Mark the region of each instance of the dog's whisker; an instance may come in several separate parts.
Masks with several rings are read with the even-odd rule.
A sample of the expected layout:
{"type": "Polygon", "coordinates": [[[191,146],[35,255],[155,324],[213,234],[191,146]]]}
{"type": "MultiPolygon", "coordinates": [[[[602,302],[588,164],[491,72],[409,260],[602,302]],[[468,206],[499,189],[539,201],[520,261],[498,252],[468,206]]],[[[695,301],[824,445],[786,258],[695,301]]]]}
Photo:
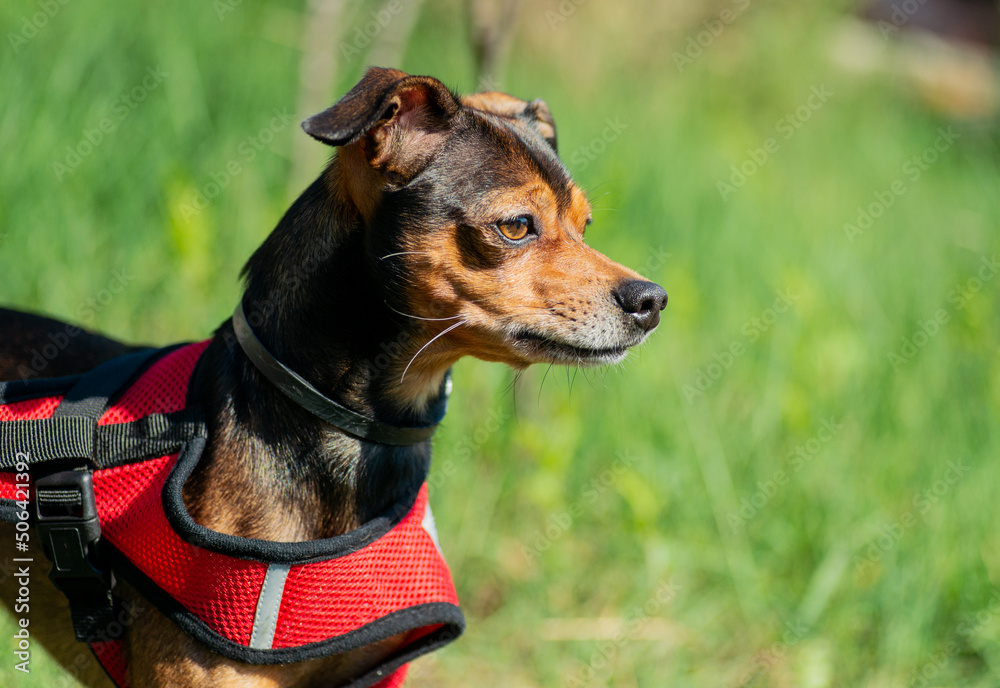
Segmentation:
{"type": "Polygon", "coordinates": [[[512,397],[513,403],[513,408],[514,418],[515,422],[519,422],[516,388],[518,383],[521,379],[522,371],[516,371],[514,376],[512,397]]]}
{"type": "Polygon", "coordinates": [[[513,406],[515,423],[518,419],[517,402],[517,386],[521,378],[522,371],[514,370],[512,379],[505,387],[502,394],[503,396],[510,395],[513,406]]]}
{"type": "Polygon", "coordinates": [[[503,391],[503,395],[510,393],[513,400],[515,388],[518,378],[518,371],[513,371],[514,374],[511,380],[505,387],[503,391]]]}
{"type": "MultiPolygon", "coordinates": [[[[585,192],[588,199],[590,199],[593,192],[602,187],[606,186],[611,183],[610,180],[606,181],[600,182],[592,186],[586,187],[585,192]]],[[[604,194],[609,193],[608,191],[604,194]]]]}
{"type": "Polygon", "coordinates": [[[414,319],[428,321],[443,321],[459,319],[463,316],[459,315],[440,318],[431,318],[413,315],[400,311],[386,302],[386,305],[389,309],[402,316],[414,319]]]}
{"type": "MultiPolygon", "coordinates": [[[[603,182],[582,196],[568,179],[568,202],[551,207],[545,195],[532,189],[550,185],[545,170],[560,163],[536,137],[555,128],[543,103],[492,93],[460,99],[438,80],[373,67],[346,97],[303,123],[306,133],[340,151],[336,168],[323,173],[284,214],[269,238],[245,265],[245,287],[231,322],[208,341],[133,355],[83,373],[100,360],[114,360],[129,348],[125,343],[90,334],[68,344],[56,367],[83,374],[81,388],[88,388],[106,406],[83,411],[135,419],[121,425],[136,428],[175,408],[175,392],[190,389],[190,403],[164,417],[168,427],[186,433],[190,426],[209,428],[187,453],[193,466],[210,446],[213,466],[183,509],[225,525],[230,543],[213,549],[217,560],[193,563],[193,591],[208,603],[191,616],[201,625],[254,628],[250,645],[270,654],[272,645],[304,667],[221,667],[218,680],[177,679],[178,688],[224,681],[235,670],[249,682],[280,686],[349,683],[353,675],[393,672],[386,682],[397,684],[399,657],[427,649],[412,632],[431,621],[454,637],[455,611],[451,576],[442,558],[410,549],[410,529],[430,519],[424,508],[406,497],[434,483],[418,468],[431,459],[429,439],[440,423],[451,382],[443,369],[467,355],[509,364],[513,377],[494,403],[517,421],[527,379],[539,379],[523,371],[532,363],[547,363],[535,400],[538,405],[553,364],[567,371],[568,399],[580,372],[592,388],[640,354],[625,350],[657,327],[667,292],[639,275],[581,246],[583,226],[618,204],[622,195],[603,182]],[[307,564],[310,574],[293,576],[269,543],[379,540],[403,554],[362,571],[350,558],[354,555],[319,547],[307,564]],[[213,586],[204,568],[241,560],[249,547],[266,569],[264,586],[275,593],[226,592],[240,585],[239,570],[213,586]],[[344,644],[358,624],[388,623],[390,617],[400,641],[379,644],[374,637],[344,644]],[[278,614],[275,606],[282,596],[303,600],[300,613],[314,630],[301,634],[299,614],[278,614]],[[294,356],[295,372],[263,347],[257,335],[294,356]],[[149,409],[134,413],[118,401],[141,395],[149,409]],[[392,144],[362,151],[348,141],[390,139],[392,144]],[[409,614],[431,602],[441,606],[429,619],[409,614]],[[392,506],[393,528],[371,533],[392,506]],[[411,185],[404,201],[380,190],[411,185]],[[243,308],[282,313],[283,324],[243,308]],[[538,164],[525,168],[519,161],[528,149],[538,164]],[[370,593],[357,600],[348,593],[360,585],[370,593]],[[164,374],[134,375],[147,364],[164,374]],[[465,325],[466,331],[446,342],[445,336],[465,325]],[[294,643],[273,643],[272,639],[297,637],[294,643]],[[415,585],[425,592],[401,595],[415,585]]],[[[124,637],[134,649],[125,659],[135,677],[163,670],[168,675],[200,655],[197,633],[172,634],[165,643],[157,620],[124,637]]],[[[13,346],[4,348],[0,371],[20,375],[40,357],[20,343],[67,337],[69,325],[0,308],[0,331],[13,335],[13,346]]],[[[167,567],[149,582],[166,590],[171,569],[192,564],[171,550],[168,538],[125,539],[123,549],[167,567]]],[[[121,488],[88,494],[101,512],[106,501],[144,500],[149,481],[123,480],[121,488]]],[[[43,451],[53,444],[76,445],[81,439],[64,424],[50,424],[54,437],[27,437],[43,451]]],[[[163,451],[137,435],[126,447],[130,456],[156,461],[163,451]]],[[[246,665],[237,635],[214,648],[227,662],[246,665]]],[[[134,531],[158,528],[165,502],[136,520],[134,531]]],[[[82,633],[39,629],[39,641],[60,643],[82,633]]],[[[41,379],[22,398],[43,400],[55,389],[41,379]]],[[[172,594],[146,600],[163,611],[184,603],[172,594]]],[[[57,601],[36,600],[43,617],[57,601]]],[[[149,472],[135,461],[115,470],[149,472]]],[[[487,523],[500,485],[491,486],[487,523]]]]}
{"type": "Polygon", "coordinates": [[[554,364],[550,363],[546,369],[540,384],[537,398],[536,402],[540,407],[540,400],[545,381],[554,364]]]}
{"type": "Polygon", "coordinates": [[[460,321],[450,326],[434,337],[419,349],[410,360],[404,369],[399,382],[402,383],[408,370],[417,357],[435,341],[451,331],[464,324],[464,321],[460,321]]]}
{"type": "Polygon", "coordinates": [[[430,252],[422,251],[403,251],[401,252],[393,253],[380,257],[380,260],[384,260],[390,258],[398,256],[407,255],[426,255],[430,252]]]}

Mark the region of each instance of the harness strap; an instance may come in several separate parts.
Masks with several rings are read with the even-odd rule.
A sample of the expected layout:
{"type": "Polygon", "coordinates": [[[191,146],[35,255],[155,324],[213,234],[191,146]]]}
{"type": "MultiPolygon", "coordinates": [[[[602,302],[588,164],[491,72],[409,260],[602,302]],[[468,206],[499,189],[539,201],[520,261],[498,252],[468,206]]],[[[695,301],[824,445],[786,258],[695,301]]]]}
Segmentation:
{"type": "Polygon", "coordinates": [[[145,349],[103,363],[81,377],[65,395],[50,418],[10,421],[0,424],[0,470],[10,470],[19,460],[33,466],[64,459],[76,459],[79,464],[107,468],[149,455],[149,451],[167,450],[196,433],[195,418],[183,412],[172,414],[153,414],[131,423],[120,423],[98,426],[98,421],[107,408],[111,397],[122,388],[157,354],[164,354],[165,350],[145,349]]]}
{"type": "Polygon", "coordinates": [[[24,495],[23,477],[0,471],[0,509],[17,509],[9,520],[23,520],[25,498],[41,543],[52,562],[51,578],[68,599],[76,638],[88,642],[103,667],[119,686],[127,688],[128,659],[121,633],[137,613],[113,596],[115,572],[196,640],[227,658],[257,664],[278,664],[328,656],[400,635],[406,641],[396,654],[350,685],[400,688],[410,660],[452,640],[465,627],[452,581],[429,524],[425,485],[412,503],[407,497],[389,511],[348,534],[328,539],[295,543],[277,543],[214,533],[196,524],[183,506],[182,487],[203,454],[208,434],[204,410],[193,393],[195,369],[208,341],[141,361],[137,356],[85,376],[0,385],[0,405],[30,403],[10,409],[9,417],[33,420],[0,421],[0,455],[30,460],[30,494],[24,495]]]}
{"type": "Polygon", "coordinates": [[[69,417],[30,420],[8,421],[0,424],[0,470],[12,469],[19,460],[31,466],[63,458],[74,458],[87,459],[94,454],[94,421],[86,417],[69,417]]]}
{"type": "Polygon", "coordinates": [[[98,426],[93,419],[80,416],[10,421],[0,424],[0,470],[12,470],[19,459],[30,466],[37,466],[64,459],[78,459],[100,469],[114,467],[153,455],[163,455],[171,452],[181,443],[197,435],[199,426],[197,415],[185,410],[168,414],[152,414],[132,422],[98,426]]]}
{"type": "Polygon", "coordinates": [[[99,365],[81,377],[79,381],[68,392],[53,413],[53,417],[77,416],[91,418],[96,422],[107,407],[110,397],[121,388],[155,355],[162,353],[160,349],[146,348],[133,353],[117,357],[99,365]]]}
{"type": "Polygon", "coordinates": [[[161,350],[145,349],[106,361],[81,377],[62,399],[50,418],[0,423],[0,469],[13,467],[18,460],[36,468],[59,461],[57,471],[37,476],[34,481],[35,523],[43,549],[52,563],[49,577],[68,599],[76,638],[87,643],[111,638],[119,608],[112,591],[114,580],[109,568],[101,565],[96,546],[101,534],[90,466],[114,465],[144,450],[139,444],[149,437],[157,440],[183,433],[185,427],[173,428],[167,416],[144,418],[140,422],[99,427],[97,422],[108,407],[110,398],[126,385],[161,350]]]}

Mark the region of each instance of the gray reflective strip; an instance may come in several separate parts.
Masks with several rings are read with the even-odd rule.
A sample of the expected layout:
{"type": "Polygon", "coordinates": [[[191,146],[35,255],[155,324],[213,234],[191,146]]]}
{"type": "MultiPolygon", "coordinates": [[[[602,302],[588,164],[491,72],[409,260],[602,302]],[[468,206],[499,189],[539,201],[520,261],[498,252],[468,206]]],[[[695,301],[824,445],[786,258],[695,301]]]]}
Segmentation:
{"type": "Polygon", "coordinates": [[[249,646],[255,649],[271,649],[277,623],[278,614],[290,564],[269,564],[258,600],[249,646]]]}
{"type": "Polygon", "coordinates": [[[439,553],[443,554],[438,538],[438,534],[434,517],[428,501],[425,509],[425,513],[421,524],[423,528],[430,536],[439,553]]]}

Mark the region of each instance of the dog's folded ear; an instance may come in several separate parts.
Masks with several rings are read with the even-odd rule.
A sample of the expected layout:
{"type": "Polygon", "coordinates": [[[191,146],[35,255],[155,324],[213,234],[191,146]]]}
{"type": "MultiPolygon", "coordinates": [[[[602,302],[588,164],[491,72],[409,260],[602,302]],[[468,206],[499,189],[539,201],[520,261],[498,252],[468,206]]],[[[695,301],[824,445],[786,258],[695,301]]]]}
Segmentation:
{"type": "Polygon", "coordinates": [[[311,136],[332,146],[343,146],[359,143],[365,157],[374,169],[407,177],[416,172],[444,141],[448,132],[450,119],[461,109],[457,99],[440,81],[431,77],[407,75],[399,70],[371,67],[352,89],[332,107],[305,120],[301,126],[311,136]]]}
{"type": "Polygon", "coordinates": [[[462,101],[464,105],[488,112],[509,119],[520,120],[530,127],[546,140],[553,150],[557,152],[557,138],[555,121],[546,103],[541,98],[529,102],[501,92],[482,92],[462,97],[462,101]]]}

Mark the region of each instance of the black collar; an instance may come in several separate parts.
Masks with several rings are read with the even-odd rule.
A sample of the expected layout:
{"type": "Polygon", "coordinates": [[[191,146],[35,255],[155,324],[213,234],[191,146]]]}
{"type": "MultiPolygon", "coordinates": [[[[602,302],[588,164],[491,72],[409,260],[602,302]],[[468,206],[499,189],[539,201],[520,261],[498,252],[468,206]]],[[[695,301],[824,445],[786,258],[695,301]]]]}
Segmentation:
{"type": "Polygon", "coordinates": [[[256,368],[290,399],[320,419],[357,438],[382,444],[402,446],[415,444],[428,439],[433,435],[446,409],[450,380],[447,376],[442,386],[441,398],[435,403],[438,407],[438,419],[434,424],[421,427],[402,427],[390,425],[371,419],[341,405],[324,395],[299,375],[279,361],[268,351],[255,335],[246,318],[241,300],[232,317],[232,321],[236,337],[243,351],[256,368]]]}

